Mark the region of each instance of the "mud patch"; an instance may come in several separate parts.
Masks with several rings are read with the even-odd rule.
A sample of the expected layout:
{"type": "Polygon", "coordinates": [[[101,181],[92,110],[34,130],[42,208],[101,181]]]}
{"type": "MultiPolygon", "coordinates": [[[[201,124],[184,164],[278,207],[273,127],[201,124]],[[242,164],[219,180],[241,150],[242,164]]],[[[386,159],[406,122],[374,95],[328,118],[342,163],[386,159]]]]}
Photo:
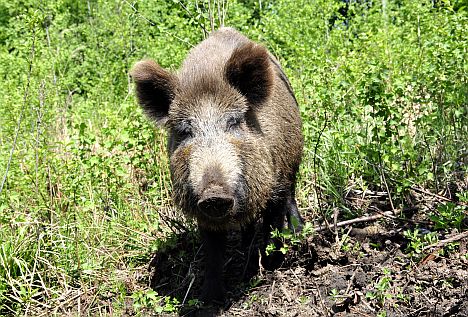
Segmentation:
{"type": "MultiPolygon", "coordinates": [[[[392,215],[385,197],[380,195],[366,203],[370,216],[377,210],[378,217],[316,232],[300,245],[289,251],[282,266],[274,271],[265,271],[259,263],[260,223],[251,248],[243,250],[239,232],[233,232],[229,237],[224,269],[228,299],[222,304],[206,307],[197,301],[203,270],[203,252],[196,234],[190,230],[177,236],[155,256],[150,266],[151,287],[163,296],[173,296],[181,303],[180,316],[391,316],[468,316],[468,235],[463,224],[459,231],[448,232],[436,230],[428,215],[440,201],[430,202],[426,195],[418,203],[396,215],[392,215]],[[411,244],[418,240],[411,239],[405,231],[416,229],[421,241],[430,235],[445,243],[426,243],[420,246],[411,244]]],[[[351,206],[354,202],[353,197],[347,197],[351,206]]],[[[154,312],[146,311],[144,315],[152,316],[154,312]]]]}
{"type": "Polygon", "coordinates": [[[451,246],[449,250],[441,249],[431,255],[429,260],[423,256],[410,256],[404,252],[407,241],[390,222],[380,229],[395,232],[391,237],[383,235],[353,235],[352,229],[348,237],[342,234],[340,240],[332,233],[316,234],[297,249],[289,252],[282,267],[274,271],[265,271],[258,265],[254,271],[246,270],[247,252],[241,249],[238,234],[231,235],[225,265],[225,279],[229,298],[218,306],[198,307],[188,305],[190,299],[197,298],[201,282],[203,254],[195,236],[180,237],[179,242],[156,257],[151,266],[152,286],[159,294],[175,296],[183,305],[180,315],[185,316],[406,316],[468,316],[468,259],[459,253],[460,244],[451,246]]]}

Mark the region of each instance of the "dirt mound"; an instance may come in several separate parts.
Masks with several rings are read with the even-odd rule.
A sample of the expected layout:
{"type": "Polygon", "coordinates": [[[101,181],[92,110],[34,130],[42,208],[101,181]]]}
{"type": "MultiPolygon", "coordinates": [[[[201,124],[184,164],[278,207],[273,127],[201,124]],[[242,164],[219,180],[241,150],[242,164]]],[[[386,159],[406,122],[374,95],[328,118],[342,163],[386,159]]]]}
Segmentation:
{"type": "MultiPolygon", "coordinates": [[[[444,252],[444,248],[436,248],[425,257],[408,254],[405,250],[409,242],[394,223],[387,223],[383,226],[349,230],[349,235],[336,236],[328,232],[315,235],[295,250],[290,251],[282,267],[274,271],[264,271],[258,264],[258,256],[248,256],[249,252],[240,248],[239,237],[235,234],[231,235],[225,265],[228,299],[218,306],[200,307],[189,303],[190,298],[197,298],[200,280],[202,252],[196,238],[191,233],[178,237],[177,242],[156,256],[152,263],[152,286],[159,294],[177,297],[183,305],[180,315],[193,316],[217,315],[222,316],[468,316],[468,259],[459,252],[444,252]]],[[[450,246],[466,250],[466,241],[457,246],[450,246]]]]}
{"type": "MultiPolygon", "coordinates": [[[[260,264],[260,223],[250,248],[243,248],[239,232],[233,232],[229,238],[225,266],[225,280],[228,297],[224,303],[207,307],[198,301],[201,280],[203,252],[194,230],[186,230],[170,239],[154,258],[149,267],[151,286],[159,295],[175,297],[181,305],[180,316],[415,316],[468,316],[468,231],[463,231],[468,225],[468,217],[465,206],[460,216],[460,229],[448,234],[446,230],[436,230],[436,226],[429,216],[439,207],[441,200],[448,202],[448,198],[428,193],[420,194],[414,191],[415,205],[398,213],[388,202],[388,196],[374,192],[373,194],[358,193],[359,199],[351,194],[346,198],[352,208],[368,209],[368,215],[315,228],[315,232],[300,244],[292,244],[281,267],[273,271],[265,271],[260,264]],[[355,206],[364,201],[366,206],[355,206]]],[[[154,312],[146,311],[150,317],[154,312]]]]}

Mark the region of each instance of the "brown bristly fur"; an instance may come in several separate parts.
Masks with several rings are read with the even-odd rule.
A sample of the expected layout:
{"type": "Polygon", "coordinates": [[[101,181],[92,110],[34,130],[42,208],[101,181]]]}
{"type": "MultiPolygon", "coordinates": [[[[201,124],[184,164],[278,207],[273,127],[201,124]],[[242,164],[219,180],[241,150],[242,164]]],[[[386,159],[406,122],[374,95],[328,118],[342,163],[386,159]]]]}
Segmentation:
{"type": "MultiPolygon", "coordinates": [[[[178,73],[171,74],[152,61],[143,61],[136,64],[131,72],[136,84],[139,102],[150,117],[159,121],[175,121],[197,114],[199,107],[203,107],[206,98],[226,112],[246,112],[249,118],[248,134],[243,138],[230,141],[242,159],[243,164],[244,178],[249,190],[247,200],[245,217],[223,225],[215,224],[199,219],[199,224],[216,230],[224,230],[230,227],[236,227],[252,220],[265,209],[268,201],[281,197],[283,192],[294,186],[295,175],[301,160],[303,141],[298,107],[279,65],[264,47],[251,41],[233,29],[229,28],[222,28],[191,50],[178,73]]],[[[169,122],[169,149],[171,160],[171,169],[175,202],[188,215],[197,217],[197,211],[193,209],[193,199],[187,193],[187,181],[190,173],[189,160],[192,150],[178,145],[173,134],[169,122]]]]}
{"type": "MultiPolygon", "coordinates": [[[[271,243],[280,248],[281,241],[271,239],[270,231],[274,229],[283,230],[284,218],[288,217],[288,225],[294,228],[292,217],[296,218],[298,231],[302,220],[294,198],[295,180],[302,154],[303,140],[299,110],[290,85],[279,64],[264,47],[251,41],[232,28],[222,28],[191,50],[178,73],[172,74],[151,61],[143,61],[136,64],[131,73],[135,81],[137,94],[140,104],[149,116],[159,122],[164,123],[169,131],[168,145],[174,201],[183,212],[197,220],[205,252],[205,273],[202,300],[209,301],[223,298],[222,268],[227,232],[235,228],[243,227],[263,216],[263,236],[265,245],[271,243]]],[[[261,249],[263,266],[271,268],[276,267],[282,261],[278,253],[268,256],[264,253],[265,246],[261,249]]]]}

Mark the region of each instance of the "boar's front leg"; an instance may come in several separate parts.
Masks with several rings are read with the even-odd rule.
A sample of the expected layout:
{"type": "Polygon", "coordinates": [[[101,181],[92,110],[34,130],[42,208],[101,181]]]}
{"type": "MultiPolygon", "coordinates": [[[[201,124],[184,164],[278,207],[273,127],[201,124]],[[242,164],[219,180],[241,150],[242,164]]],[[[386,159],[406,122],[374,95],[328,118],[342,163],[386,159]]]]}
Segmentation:
{"type": "Polygon", "coordinates": [[[285,217],[287,217],[288,223],[288,228],[296,234],[300,232],[303,226],[303,220],[298,210],[296,201],[293,195],[289,195],[284,198],[270,202],[268,207],[263,217],[263,224],[264,246],[262,249],[262,265],[265,269],[270,270],[278,268],[282,263],[284,259],[284,254],[279,251],[283,244],[279,238],[272,238],[271,235],[272,230],[277,230],[281,232],[284,228],[285,217]],[[274,244],[276,250],[272,253],[266,256],[265,248],[270,244],[274,244]]]}
{"type": "Polygon", "coordinates": [[[207,303],[215,301],[222,302],[224,299],[225,292],[224,288],[223,279],[224,253],[226,245],[226,232],[219,231],[221,232],[212,231],[200,228],[200,232],[205,254],[205,267],[204,280],[202,288],[201,300],[207,303]]]}
{"type": "Polygon", "coordinates": [[[284,228],[284,223],[286,212],[286,200],[282,199],[281,200],[271,201],[268,206],[264,213],[263,218],[263,240],[264,244],[261,251],[262,255],[261,263],[264,268],[268,270],[273,270],[279,267],[282,263],[284,259],[284,255],[278,251],[281,247],[282,243],[280,239],[271,237],[271,232],[276,229],[280,231],[284,228]],[[266,252],[266,247],[271,244],[275,245],[274,246],[274,251],[267,255],[266,252]]]}

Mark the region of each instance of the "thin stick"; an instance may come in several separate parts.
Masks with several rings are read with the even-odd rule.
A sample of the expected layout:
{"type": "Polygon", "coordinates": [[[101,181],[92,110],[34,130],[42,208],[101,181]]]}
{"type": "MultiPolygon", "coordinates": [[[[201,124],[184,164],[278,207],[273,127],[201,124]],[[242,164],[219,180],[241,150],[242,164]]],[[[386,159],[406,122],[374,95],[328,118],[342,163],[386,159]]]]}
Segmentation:
{"type": "Polygon", "coordinates": [[[42,115],[41,110],[43,109],[44,103],[44,89],[45,83],[42,79],[41,84],[39,91],[39,108],[36,108],[37,117],[36,124],[36,129],[35,142],[36,140],[35,149],[35,189],[36,197],[37,199],[39,190],[38,185],[39,181],[38,176],[39,170],[38,172],[39,162],[39,150],[40,140],[39,142],[42,115]]]}
{"type": "MultiPolygon", "coordinates": [[[[314,147],[313,168],[313,169],[317,179],[319,174],[318,170],[317,155],[318,148],[319,148],[322,136],[325,130],[328,125],[329,119],[327,114],[325,111],[325,121],[323,126],[318,135],[317,140],[314,147]]],[[[329,224],[321,205],[322,201],[322,193],[318,186],[316,181],[314,184],[314,189],[315,193],[318,203],[319,210],[322,217],[331,231],[331,229],[330,224],[329,224]]]]}
{"type": "Polygon", "coordinates": [[[218,0],[217,2],[216,0],[217,9],[218,19],[218,23],[219,27],[223,26],[221,14],[220,1],[222,0],[218,0]]]}
{"type": "Polygon", "coordinates": [[[383,170],[381,170],[381,177],[387,191],[390,204],[391,207],[394,214],[396,214],[396,211],[394,206],[393,201],[390,190],[389,189],[386,179],[385,174],[383,170]]]}
{"type": "Polygon", "coordinates": [[[272,305],[271,304],[272,299],[273,295],[273,290],[275,286],[276,281],[273,281],[272,286],[271,286],[268,298],[269,298],[268,302],[268,306],[272,305]]]}
{"type": "Polygon", "coordinates": [[[326,226],[316,226],[314,229],[315,232],[321,232],[327,230],[331,230],[335,228],[341,227],[357,223],[371,221],[382,218],[383,217],[390,217],[394,216],[394,212],[392,211],[385,211],[387,212],[383,212],[369,216],[365,216],[349,220],[344,221],[334,224],[330,224],[326,226]]]}
{"type": "Polygon", "coordinates": [[[199,19],[196,19],[195,17],[190,11],[181,1],[177,1],[178,4],[188,13],[190,17],[194,19],[201,28],[202,28],[204,36],[206,37],[209,32],[206,29],[204,25],[200,23],[199,19]]]}
{"type": "Polygon", "coordinates": [[[182,305],[184,305],[189,292],[190,292],[190,291],[195,279],[195,276],[194,273],[190,282],[187,290],[183,300],[182,303],[182,305]]]}
{"type": "Polygon", "coordinates": [[[224,27],[225,19],[226,19],[226,15],[228,8],[228,4],[227,2],[223,0],[222,5],[222,25],[220,26],[224,27]]]}
{"type": "Polygon", "coordinates": [[[422,188],[417,187],[415,186],[411,186],[410,188],[415,191],[420,193],[427,194],[434,197],[439,198],[439,199],[451,202],[452,200],[452,199],[436,194],[422,188]]]}
{"type": "Polygon", "coordinates": [[[434,244],[432,244],[423,248],[423,250],[425,250],[433,248],[440,248],[444,246],[449,243],[458,241],[463,239],[468,238],[468,231],[466,231],[459,234],[455,235],[451,237],[440,241],[434,244]]]}
{"type": "MultiPolygon", "coordinates": [[[[211,32],[215,31],[214,30],[214,18],[211,4],[211,0],[209,0],[208,3],[208,9],[210,25],[211,32]]],[[[214,2],[213,5],[214,7],[214,2]]]]}

